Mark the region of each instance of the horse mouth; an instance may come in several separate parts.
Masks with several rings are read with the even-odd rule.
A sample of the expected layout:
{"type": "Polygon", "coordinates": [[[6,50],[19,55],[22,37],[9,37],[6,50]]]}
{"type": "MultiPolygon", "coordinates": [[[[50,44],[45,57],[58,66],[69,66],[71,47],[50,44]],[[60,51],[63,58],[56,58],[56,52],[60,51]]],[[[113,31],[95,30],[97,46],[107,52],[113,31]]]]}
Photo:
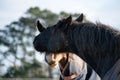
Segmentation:
{"type": "Polygon", "coordinates": [[[57,63],[53,62],[49,63],[47,63],[51,66],[49,67],[56,68],[57,67],[57,63]]]}

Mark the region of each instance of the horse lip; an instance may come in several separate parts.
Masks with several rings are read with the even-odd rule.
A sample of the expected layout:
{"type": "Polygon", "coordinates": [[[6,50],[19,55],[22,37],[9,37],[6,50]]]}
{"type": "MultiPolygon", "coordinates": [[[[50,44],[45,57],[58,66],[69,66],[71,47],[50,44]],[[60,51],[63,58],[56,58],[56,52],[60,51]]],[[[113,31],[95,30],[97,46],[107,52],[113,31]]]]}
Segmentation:
{"type": "Polygon", "coordinates": [[[35,45],[34,46],[35,50],[39,52],[45,52],[45,48],[42,47],[37,44],[35,45]]]}
{"type": "Polygon", "coordinates": [[[51,67],[56,67],[57,64],[55,63],[49,64],[51,67]]]}
{"type": "Polygon", "coordinates": [[[39,47],[37,43],[35,42],[33,42],[33,45],[36,50],[39,51],[39,47]]]}
{"type": "Polygon", "coordinates": [[[34,47],[37,51],[41,51],[38,45],[34,45],[34,47]]]}
{"type": "Polygon", "coordinates": [[[51,65],[56,64],[52,62],[50,63],[48,64],[51,65]]]}
{"type": "Polygon", "coordinates": [[[51,65],[55,65],[54,64],[56,65],[55,61],[50,62],[47,64],[51,65]]]}

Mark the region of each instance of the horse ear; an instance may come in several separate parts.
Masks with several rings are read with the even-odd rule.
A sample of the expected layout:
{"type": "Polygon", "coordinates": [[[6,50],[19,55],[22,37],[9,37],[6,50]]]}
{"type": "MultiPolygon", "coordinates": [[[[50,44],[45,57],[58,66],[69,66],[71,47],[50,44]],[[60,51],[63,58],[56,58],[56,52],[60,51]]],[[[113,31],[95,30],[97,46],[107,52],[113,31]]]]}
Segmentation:
{"type": "Polygon", "coordinates": [[[37,23],[37,27],[40,32],[41,32],[46,29],[44,27],[39,21],[38,19],[37,23]]]}
{"type": "Polygon", "coordinates": [[[84,18],[83,13],[74,21],[82,22],[83,20],[83,16],[84,18]]]}
{"type": "Polygon", "coordinates": [[[72,21],[72,16],[70,15],[67,19],[66,17],[65,24],[70,25],[72,21]]]}

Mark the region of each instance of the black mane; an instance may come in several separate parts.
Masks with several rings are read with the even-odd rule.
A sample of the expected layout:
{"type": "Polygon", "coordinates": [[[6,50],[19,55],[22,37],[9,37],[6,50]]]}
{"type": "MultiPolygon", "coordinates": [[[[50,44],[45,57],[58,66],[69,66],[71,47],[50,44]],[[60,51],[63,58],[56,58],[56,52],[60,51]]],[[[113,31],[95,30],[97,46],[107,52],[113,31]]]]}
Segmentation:
{"type": "Polygon", "coordinates": [[[75,45],[71,47],[71,51],[73,47],[73,50],[74,48],[73,52],[80,56],[83,59],[94,68],[97,73],[101,76],[103,76],[114,64],[120,57],[120,32],[116,30],[109,26],[99,23],[93,24],[95,23],[86,23],[74,24],[74,23],[69,27],[68,27],[66,31],[69,38],[69,43],[72,43],[72,45],[75,45]],[[105,69],[103,69],[104,67],[105,69]],[[106,68],[105,67],[106,65],[106,68]]]}

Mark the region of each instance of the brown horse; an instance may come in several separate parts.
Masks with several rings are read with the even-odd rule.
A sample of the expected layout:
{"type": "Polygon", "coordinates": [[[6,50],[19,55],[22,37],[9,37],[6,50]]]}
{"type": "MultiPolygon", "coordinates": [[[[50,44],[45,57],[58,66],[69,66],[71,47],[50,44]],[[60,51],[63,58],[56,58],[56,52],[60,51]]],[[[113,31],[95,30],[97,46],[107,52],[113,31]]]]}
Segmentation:
{"type": "Polygon", "coordinates": [[[59,67],[61,73],[60,77],[61,75],[61,80],[101,80],[100,78],[94,70],[88,65],[80,58],[76,55],[71,53],[62,53],[54,54],[50,53],[52,54],[45,54],[45,60],[51,67],[55,68],[56,66],[60,66],[59,67]]]}

